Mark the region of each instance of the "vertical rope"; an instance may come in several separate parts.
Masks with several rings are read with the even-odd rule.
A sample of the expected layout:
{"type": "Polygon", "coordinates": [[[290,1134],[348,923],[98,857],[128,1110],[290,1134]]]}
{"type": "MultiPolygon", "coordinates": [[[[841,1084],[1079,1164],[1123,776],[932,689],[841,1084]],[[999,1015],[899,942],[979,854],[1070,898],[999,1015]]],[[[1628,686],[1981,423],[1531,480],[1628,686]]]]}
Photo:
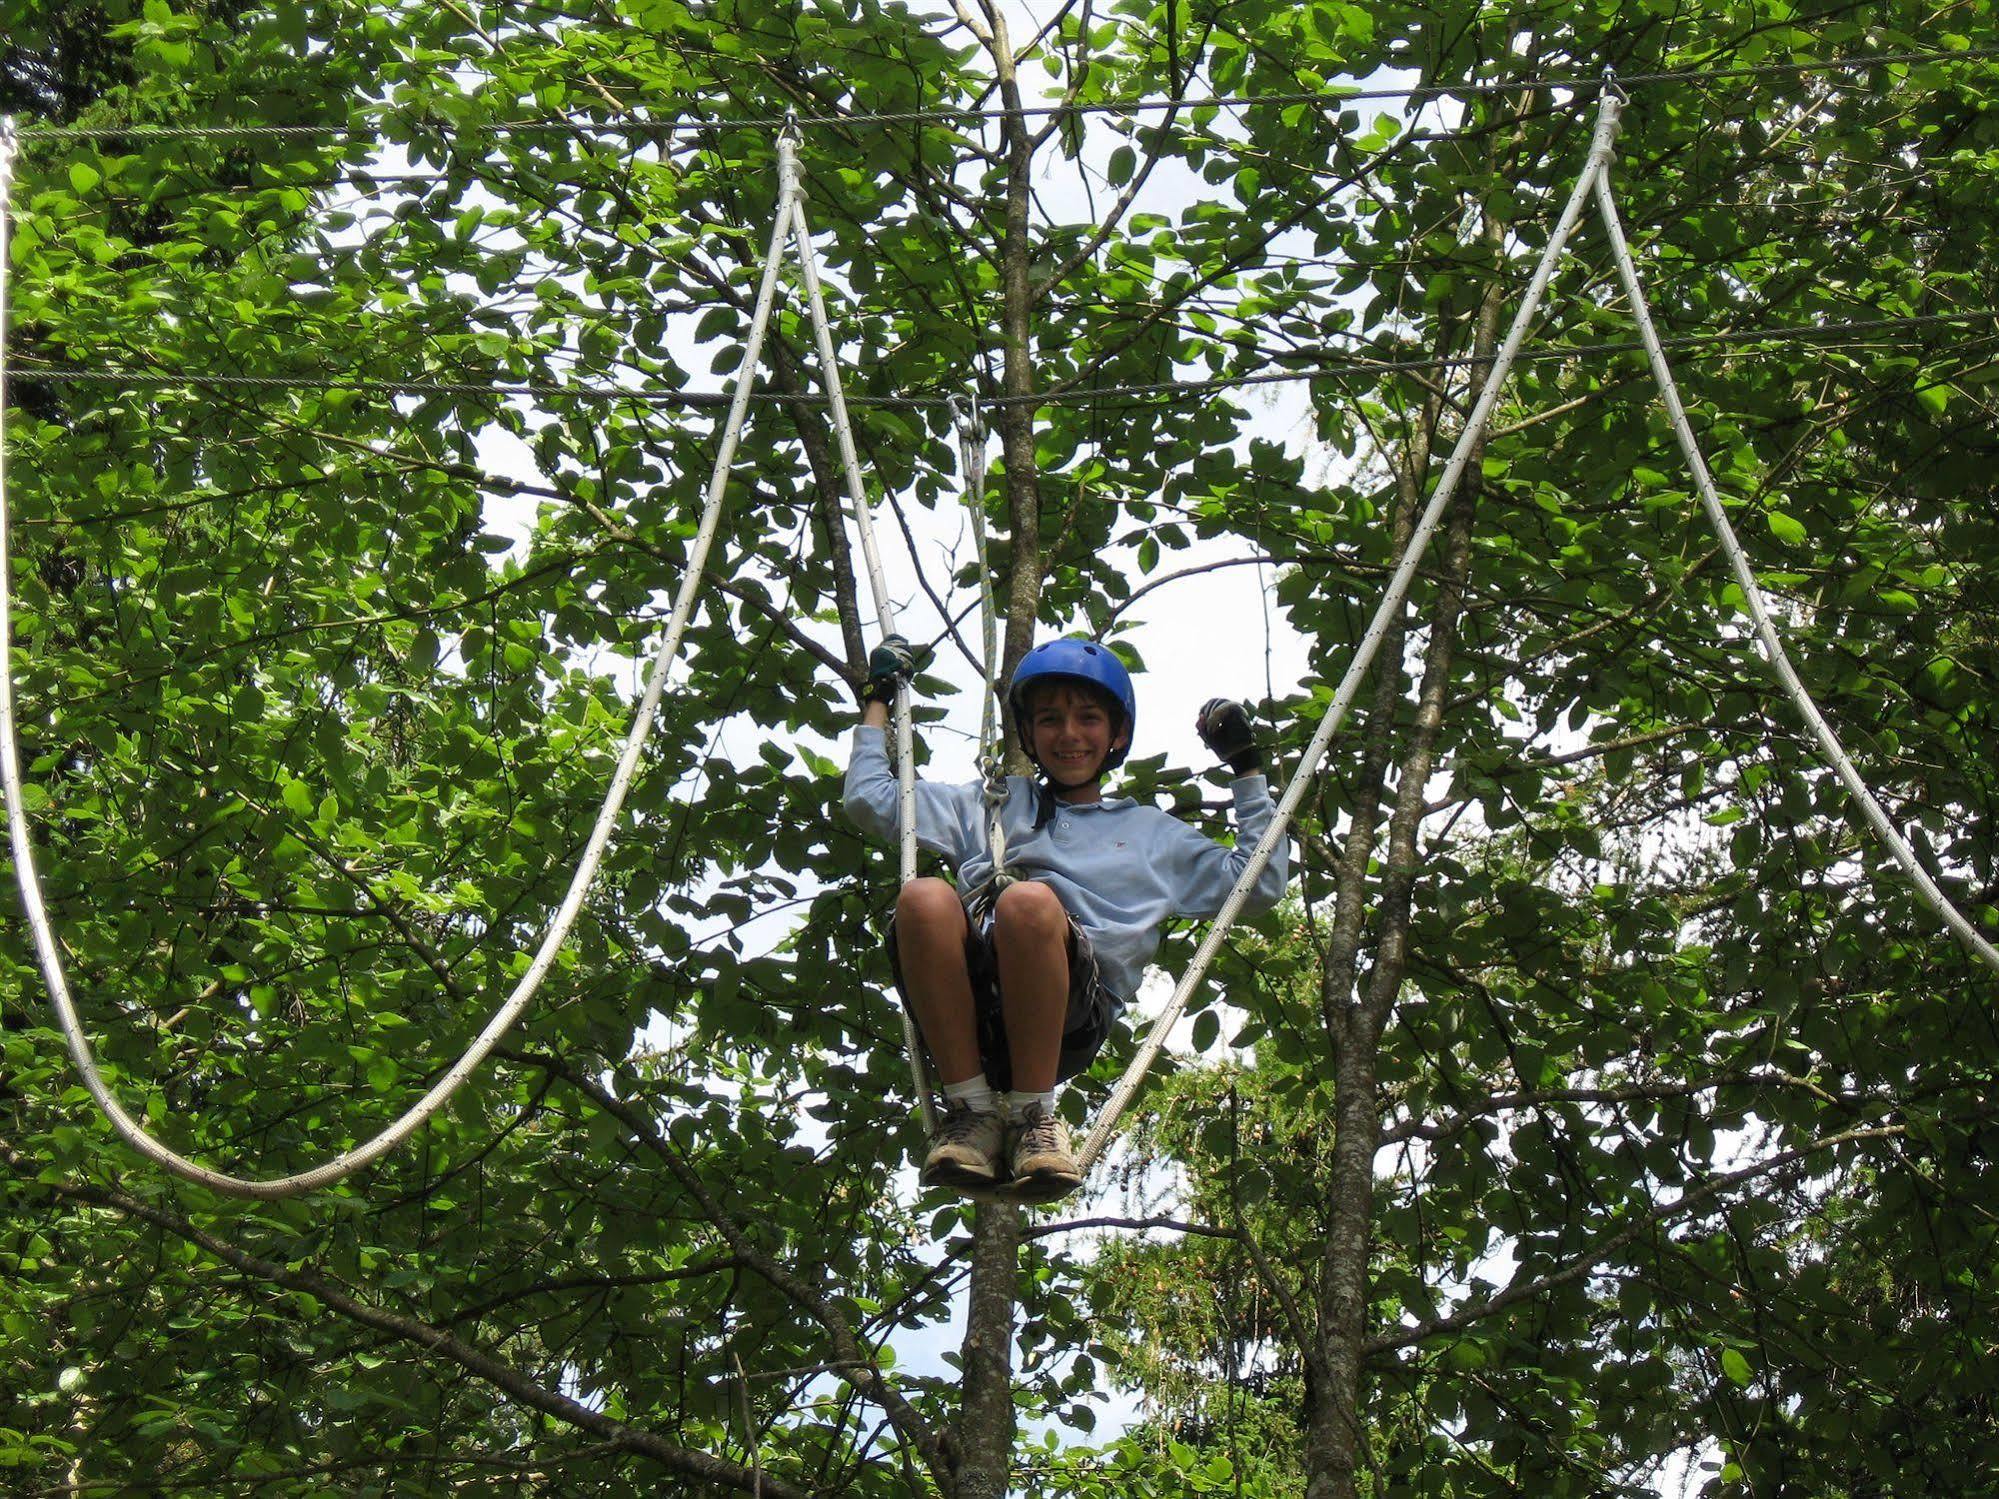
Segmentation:
{"type": "Polygon", "coordinates": [[[1766,600],[1721,501],[1695,437],[1650,314],[1606,173],[1596,184],[1596,201],[1609,239],[1620,278],[1679,447],[1693,477],[1700,501],[1743,595],[1762,654],[1828,763],[1868,824],[1924,901],[1971,953],[1988,968],[1999,972],[1999,953],[1924,870],[1914,852],[1861,777],[1793,667],[1767,607],[1766,600]]]}
{"type": "Polygon", "coordinates": [[[94,1102],[122,1139],[143,1156],[177,1176],[229,1196],[268,1200],[296,1195],[336,1182],[395,1148],[434,1115],[470,1077],[531,1002],[567,938],[607,850],[661,701],[666,682],[703,579],[771,312],[787,224],[782,205],[795,198],[795,161],[780,153],[779,203],[748,337],[699,524],[668,624],[662,632],[615,771],[567,890],[528,967],[510,995],[467,1049],[415,1105],[373,1138],[308,1171],[269,1179],[242,1178],[210,1169],[172,1150],[149,1134],[116,1100],[100,1072],[72,1000],[35,868],[20,778],[11,637],[11,560],[7,547],[8,514],[4,467],[4,392],[8,275],[7,234],[17,137],[10,119],[0,123],[0,768],[16,875],[40,966],[73,1061],[94,1102]]]}
{"type": "Polygon", "coordinates": [[[968,400],[947,397],[947,408],[953,420],[959,448],[961,480],[975,546],[981,614],[982,671],[985,677],[978,756],[982,763],[995,755],[998,717],[997,704],[999,691],[998,612],[991,579],[983,487],[986,464],[986,436],[976,395],[968,400]]]}
{"type": "Polygon", "coordinates": [[[1006,867],[1007,846],[1002,817],[1007,791],[1004,747],[1000,744],[998,611],[991,576],[983,488],[986,465],[986,439],[976,396],[965,402],[954,397],[947,400],[959,441],[961,475],[975,543],[981,618],[983,693],[978,759],[983,781],[983,805],[991,869],[987,880],[998,890],[1015,880],[1006,867]]]}
{"type": "MultiPolygon", "coordinates": [[[[801,274],[848,496],[869,577],[881,636],[895,633],[895,617],[869,507],[860,478],[860,467],[823,295],[802,189],[795,169],[796,131],[789,126],[779,142],[780,161],[795,163],[789,177],[791,188],[779,214],[780,223],[790,228],[801,274]]],[[[905,886],[916,876],[915,784],[909,684],[899,682],[892,708],[898,781],[899,882],[905,886]]],[[[925,1129],[935,1131],[937,1110],[913,1013],[905,1006],[900,1007],[904,1040],[925,1129]]]]}
{"type": "Polygon", "coordinates": [[[1586,161],[1538,263],[1512,323],[1435,490],[1415,528],[1387,588],[1322,721],[1290,781],[1272,819],[1170,998],[1092,1128],[1077,1158],[1086,1172],[1101,1154],[1195,988],[1200,984],[1287,828],[1345,716],[1390,625],[1403,604],[1422,555],[1448,507],[1528,331],[1558,259],[1576,225],[1592,187],[1606,168],[1617,134],[1624,98],[1615,88],[1605,88],[1586,161]]]}

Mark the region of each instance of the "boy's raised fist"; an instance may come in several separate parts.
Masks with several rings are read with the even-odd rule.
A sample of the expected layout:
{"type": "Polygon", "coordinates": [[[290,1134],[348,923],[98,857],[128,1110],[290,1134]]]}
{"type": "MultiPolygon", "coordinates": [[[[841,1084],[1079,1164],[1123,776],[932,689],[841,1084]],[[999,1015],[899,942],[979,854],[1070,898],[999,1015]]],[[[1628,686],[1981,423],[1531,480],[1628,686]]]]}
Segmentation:
{"type": "Polygon", "coordinates": [[[1261,755],[1257,749],[1247,710],[1242,703],[1222,698],[1213,698],[1204,705],[1197,716],[1196,728],[1205,745],[1239,775],[1251,773],[1261,768],[1261,755]]]}
{"type": "Polygon", "coordinates": [[[908,682],[914,675],[916,668],[915,652],[910,643],[899,634],[889,634],[870,653],[868,665],[868,679],[861,696],[863,703],[875,702],[892,703],[899,685],[908,682]]]}

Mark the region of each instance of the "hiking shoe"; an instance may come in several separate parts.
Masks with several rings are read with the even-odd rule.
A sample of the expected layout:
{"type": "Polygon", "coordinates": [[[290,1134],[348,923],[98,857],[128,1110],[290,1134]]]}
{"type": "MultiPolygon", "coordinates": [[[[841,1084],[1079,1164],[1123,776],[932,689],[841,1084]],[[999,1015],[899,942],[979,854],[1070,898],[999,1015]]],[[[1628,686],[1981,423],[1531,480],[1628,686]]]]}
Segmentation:
{"type": "Polygon", "coordinates": [[[1013,1194],[1025,1202],[1050,1202],[1078,1188],[1083,1178],[1072,1150],[1066,1125],[1039,1105],[1032,1105],[1010,1131],[1008,1154],[1013,1181],[1013,1194]]]}
{"type": "Polygon", "coordinates": [[[1004,1122],[998,1113],[948,1106],[938,1121],[919,1177],[924,1185],[961,1188],[992,1186],[999,1169],[1005,1131],[1004,1122]]]}

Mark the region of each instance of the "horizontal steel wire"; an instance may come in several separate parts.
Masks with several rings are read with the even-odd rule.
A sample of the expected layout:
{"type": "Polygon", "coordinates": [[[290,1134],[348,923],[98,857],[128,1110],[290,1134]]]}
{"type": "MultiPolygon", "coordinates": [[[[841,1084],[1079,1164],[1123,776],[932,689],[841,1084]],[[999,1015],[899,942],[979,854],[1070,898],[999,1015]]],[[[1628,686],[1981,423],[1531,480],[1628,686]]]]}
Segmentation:
{"type": "MultiPolygon", "coordinates": [[[[1553,90],[1593,92],[1603,79],[1541,77],[1495,81],[1186,98],[1149,98],[1025,106],[1017,110],[968,106],[857,114],[809,114],[732,119],[710,116],[694,119],[552,119],[490,122],[467,126],[438,121],[440,134],[495,138],[521,135],[662,137],[721,129],[758,130],[965,123],[1006,119],[1132,114],[1171,110],[1302,105],[1325,107],[1372,101],[1405,100],[1416,103],[1452,97],[1553,90]]],[[[23,124],[18,131],[23,141],[254,139],[267,138],[342,141],[390,138],[381,122],[364,124],[257,124],[68,126],[23,124]]],[[[1735,81],[1758,77],[1849,72],[1873,67],[1939,65],[1999,58],[1999,45],[1952,51],[1916,51],[1715,68],[1657,71],[1617,77],[1623,88],[1735,81]]],[[[413,131],[430,122],[409,121],[413,131]]]]}
{"type": "MultiPolygon", "coordinates": [[[[14,364],[7,378],[20,383],[109,385],[129,389],[198,388],[351,392],[355,394],[488,396],[617,401],[697,410],[726,408],[730,397],[719,393],[575,383],[382,380],[325,373],[294,375],[179,373],[14,364]]],[[[1105,386],[1070,385],[1041,393],[981,396],[985,407],[1087,404],[1105,400],[1209,393],[1259,385],[1407,373],[1447,372],[1490,365],[1492,356],[1463,355],[1370,360],[1213,378],[1105,386]]],[[[1676,335],[1662,339],[1665,348],[1688,349],[1815,343],[1931,327],[1999,322],[1999,308],[1845,321],[1820,325],[1676,335]]],[[[1521,351],[1519,363],[1545,363],[1645,351],[1643,342],[1633,339],[1521,351]]],[[[947,407],[953,395],[846,395],[847,404],[896,409],[937,409],[947,407]]],[[[821,393],[755,392],[750,399],[767,404],[823,406],[827,398],[821,393]]]]}

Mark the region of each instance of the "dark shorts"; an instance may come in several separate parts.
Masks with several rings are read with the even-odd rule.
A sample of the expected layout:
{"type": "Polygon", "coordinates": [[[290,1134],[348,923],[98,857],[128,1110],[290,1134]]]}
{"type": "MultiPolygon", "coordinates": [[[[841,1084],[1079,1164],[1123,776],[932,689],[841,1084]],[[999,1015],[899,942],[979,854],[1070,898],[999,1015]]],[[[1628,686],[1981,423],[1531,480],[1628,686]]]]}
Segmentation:
{"type": "MultiPolygon", "coordinates": [[[[1065,1081],[1087,1069],[1107,1040],[1115,1007],[1113,998],[1101,983],[1098,966],[1085,933],[1070,914],[1068,950],[1070,983],[1067,1012],[1057,1071],[1057,1081],[1065,1081]]],[[[992,916],[989,902],[984,909],[967,910],[966,964],[974,997],[978,1042],[989,1084],[1000,1091],[1012,1087],[1011,1069],[1000,998],[999,973],[992,935],[992,916]]],[[[908,1000],[891,913],[886,938],[894,983],[907,1009],[908,1000]]]]}

